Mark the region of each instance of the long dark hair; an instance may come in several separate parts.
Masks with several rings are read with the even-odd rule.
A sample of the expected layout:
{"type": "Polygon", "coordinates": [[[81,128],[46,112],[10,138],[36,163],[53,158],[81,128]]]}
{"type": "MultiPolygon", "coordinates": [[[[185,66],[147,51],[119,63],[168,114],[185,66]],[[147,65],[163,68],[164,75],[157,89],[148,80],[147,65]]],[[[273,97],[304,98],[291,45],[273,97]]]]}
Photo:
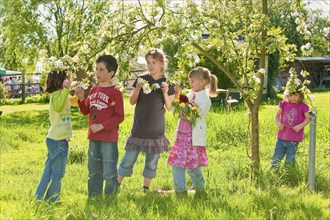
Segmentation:
{"type": "Polygon", "coordinates": [[[46,92],[51,93],[60,89],[63,88],[63,83],[67,76],[66,70],[62,70],[64,71],[53,71],[48,73],[46,87],[46,92]]]}

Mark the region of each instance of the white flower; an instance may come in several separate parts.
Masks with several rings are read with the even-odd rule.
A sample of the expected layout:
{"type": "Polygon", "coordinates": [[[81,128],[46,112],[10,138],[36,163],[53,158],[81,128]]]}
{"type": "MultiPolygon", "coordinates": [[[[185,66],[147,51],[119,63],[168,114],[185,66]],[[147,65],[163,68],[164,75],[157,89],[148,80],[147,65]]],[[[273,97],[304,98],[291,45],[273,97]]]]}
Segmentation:
{"type": "Polygon", "coordinates": [[[315,96],[310,96],[311,103],[312,102],[316,101],[315,100],[315,96]]]}
{"type": "Polygon", "coordinates": [[[303,78],[305,78],[310,74],[306,71],[302,70],[300,74],[303,78]]]}
{"type": "Polygon", "coordinates": [[[323,29],[323,33],[324,37],[327,37],[328,36],[330,31],[330,27],[326,27],[323,29]]]}
{"type": "Polygon", "coordinates": [[[295,79],[295,83],[298,87],[301,83],[302,82],[298,79],[295,79]]]}
{"type": "Polygon", "coordinates": [[[199,63],[200,61],[200,60],[199,56],[195,53],[192,54],[192,55],[194,59],[195,64],[196,63],[199,63]]]}
{"type": "Polygon", "coordinates": [[[175,85],[179,85],[180,83],[181,82],[177,80],[173,80],[172,83],[175,85]]]}
{"type": "Polygon", "coordinates": [[[265,72],[266,72],[264,68],[260,68],[259,71],[260,73],[265,74],[265,72]]]}
{"type": "Polygon", "coordinates": [[[150,88],[149,84],[144,84],[142,87],[144,93],[147,94],[151,93],[152,89],[150,88]]]}
{"type": "Polygon", "coordinates": [[[142,84],[146,83],[144,82],[146,81],[142,78],[138,78],[137,81],[137,83],[142,84]]]}
{"type": "Polygon", "coordinates": [[[253,75],[252,79],[258,84],[260,84],[261,81],[260,78],[259,78],[255,75],[253,75]]]}
{"type": "Polygon", "coordinates": [[[56,58],[53,56],[49,58],[49,61],[54,62],[56,61],[56,58]]]}
{"type": "Polygon", "coordinates": [[[72,59],[72,60],[74,63],[78,63],[80,58],[79,57],[77,53],[72,59]]]}
{"type": "Polygon", "coordinates": [[[153,83],[155,84],[152,84],[151,88],[154,89],[159,89],[160,87],[161,86],[157,83],[153,83]]]}
{"type": "Polygon", "coordinates": [[[57,69],[62,69],[60,70],[64,69],[64,65],[62,61],[60,60],[58,60],[54,62],[54,68],[57,69]]]}
{"type": "Polygon", "coordinates": [[[161,86],[164,87],[168,85],[167,82],[162,82],[161,86]]]}

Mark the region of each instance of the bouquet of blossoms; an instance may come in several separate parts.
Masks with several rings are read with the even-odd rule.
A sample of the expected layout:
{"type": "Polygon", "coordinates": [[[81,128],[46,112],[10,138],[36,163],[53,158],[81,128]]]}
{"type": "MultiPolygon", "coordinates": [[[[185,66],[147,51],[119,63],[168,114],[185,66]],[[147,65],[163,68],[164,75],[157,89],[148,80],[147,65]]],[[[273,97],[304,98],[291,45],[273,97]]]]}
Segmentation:
{"type": "Polygon", "coordinates": [[[184,94],[182,94],[172,102],[173,112],[174,115],[178,114],[180,116],[178,117],[183,117],[187,120],[189,121],[193,128],[196,124],[197,118],[201,117],[200,116],[200,111],[196,103],[189,101],[189,98],[184,94]]]}

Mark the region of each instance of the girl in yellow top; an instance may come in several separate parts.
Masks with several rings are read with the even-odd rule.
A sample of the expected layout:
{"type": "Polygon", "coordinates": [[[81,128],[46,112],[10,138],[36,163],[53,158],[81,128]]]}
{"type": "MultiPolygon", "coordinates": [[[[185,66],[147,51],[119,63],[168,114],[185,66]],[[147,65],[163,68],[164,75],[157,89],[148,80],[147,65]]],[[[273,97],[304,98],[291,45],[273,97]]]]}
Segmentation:
{"type": "Polygon", "coordinates": [[[67,78],[66,71],[53,71],[48,74],[47,81],[46,92],[50,93],[49,117],[50,121],[50,127],[46,139],[46,143],[48,151],[47,157],[44,170],[36,192],[37,199],[42,199],[49,200],[53,202],[59,199],[59,195],[61,190],[61,186],[62,178],[64,177],[68,154],[68,142],[72,135],[72,127],[70,106],[68,97],[69,95],[69,90],[71,83],[67,78]]]}

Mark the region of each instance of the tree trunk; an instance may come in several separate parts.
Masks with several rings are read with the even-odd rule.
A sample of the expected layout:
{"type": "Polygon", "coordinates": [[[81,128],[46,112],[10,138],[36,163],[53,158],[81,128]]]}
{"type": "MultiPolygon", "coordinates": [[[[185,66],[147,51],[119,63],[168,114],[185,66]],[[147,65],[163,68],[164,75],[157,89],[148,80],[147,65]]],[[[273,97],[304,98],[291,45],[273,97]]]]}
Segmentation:
{"type": "Polygon", "coordinates": [[[251,147],[252,157],[251,155],[252,163],[253,167],[258,169],[260,165],[259,146],[259,121],[258,112],[258,108],[250,108],[251,114],[251,125],[252,123],[251,130],[252,140],[251,147]]]}

